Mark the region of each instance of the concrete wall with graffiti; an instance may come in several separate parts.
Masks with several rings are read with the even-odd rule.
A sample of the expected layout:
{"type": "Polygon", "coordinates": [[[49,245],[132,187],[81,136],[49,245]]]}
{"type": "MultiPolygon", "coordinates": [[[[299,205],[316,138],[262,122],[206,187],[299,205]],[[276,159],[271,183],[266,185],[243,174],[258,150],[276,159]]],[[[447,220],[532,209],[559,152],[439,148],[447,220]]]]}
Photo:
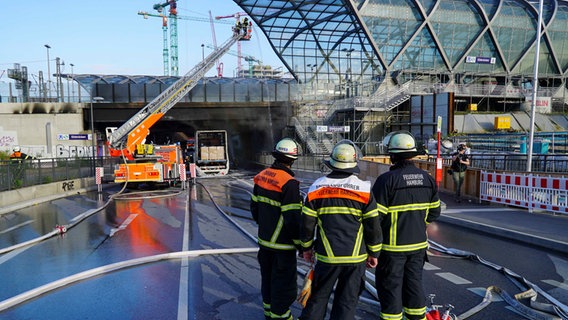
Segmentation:
{"type": "Polygon", "coordinates": [[[0,103],[0,151],[11,152],[14,146],[20,146],[22,152],[35,157],[49,158],[54,157],[89,157],[93,155],[92,137],[88,128],[83,128],[83,117],[82,108],[89,105],[55,103],[51,104],[46,103],[38,104],[8,103],[0,103]]]}

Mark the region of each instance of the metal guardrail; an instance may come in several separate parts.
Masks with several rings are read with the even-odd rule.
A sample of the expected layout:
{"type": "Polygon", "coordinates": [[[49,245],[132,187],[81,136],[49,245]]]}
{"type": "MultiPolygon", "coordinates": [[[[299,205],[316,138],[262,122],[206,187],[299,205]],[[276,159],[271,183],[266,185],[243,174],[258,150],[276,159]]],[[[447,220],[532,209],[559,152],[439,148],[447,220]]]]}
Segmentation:
{"type": "Polygon", "coordinates": [[[114,172],[114,166],[121,160],[117,158],[97,158],[94,163],[92,158],[78,158],[45,158],[16,161],[6,160],[0,161],[0,192],[43,184],[80,178],[95,177],[95,167],[104,167],[105,173],[110,173],[114,172]]]}
{"type": "MultiPolygon", "coordinates": [[[[495,154],[486,153],[482,154],[470,154],[470,168],[485,170],[509,171],[516,172],[526,172],[527,158],[527,154],[495,154]]],[[[568,155],[558,154],[534,154],[531,163],[532,167],[531,172],[548,173],[559,173],[564,174],[568,173],[568,155]]],[[[443,164],[450,166],[452,161],[450,157],[443,157],[443,164]]],[[[429,162],[435,162],[435,155],[430,155],[428,159],[429,162]]]]}

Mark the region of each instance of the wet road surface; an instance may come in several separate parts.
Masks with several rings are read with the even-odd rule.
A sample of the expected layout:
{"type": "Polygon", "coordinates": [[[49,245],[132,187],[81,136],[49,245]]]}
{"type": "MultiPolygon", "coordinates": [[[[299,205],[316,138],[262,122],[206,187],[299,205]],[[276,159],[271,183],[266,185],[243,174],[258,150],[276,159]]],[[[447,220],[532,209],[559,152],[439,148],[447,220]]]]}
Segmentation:
{"type": "MultiPolygon", "coordinates": [[[[74,196],[27,208],[0,217],[0,248],[6,248],[52,232],[56,225],[71,225],[79,219],[83,219],[63,234],[0,255],[0,318],[8,319],[264,319],[261,308],[260,283],[254,238],[257,231],[248,211],[253,174],[234,174],[224,178],[199,179],[197,184],[186,190],[127,193],[108,200],[120,190],[117,186],[105,188],[103,196],[92,193],[74,196]],[[85,211],[91,215],[84,218],[85,211]]],[[[568,304],[568,258],[564,255],[524,245],[436,222],[429,230],[430,238],[445,246],[473,252],[500,266],[508,268],[526,277],[563,302],[568,304]]],[[[449,256],[432,251],[424,272],[425,292],[437,294],[434,303],[455,305],[455,314],[461,314],[481,302],[487,287],[497,286],[514,295],[520,290],[501,272],[476,261],[449,256]]],[[[494,302],[470,319],[525,319],[496,297],[494,302]]],[[[358,306],[357,319],[376,319],[379,307],[367,290],[358,306]]],[[[302,310],[295,303],[291,311],[297,317],[302,310]]],[[[303,188],[309,186],[308,180],[302,183],[303,188]]],[[[299,275],[298,287],[303,283],[299,275]]]]}

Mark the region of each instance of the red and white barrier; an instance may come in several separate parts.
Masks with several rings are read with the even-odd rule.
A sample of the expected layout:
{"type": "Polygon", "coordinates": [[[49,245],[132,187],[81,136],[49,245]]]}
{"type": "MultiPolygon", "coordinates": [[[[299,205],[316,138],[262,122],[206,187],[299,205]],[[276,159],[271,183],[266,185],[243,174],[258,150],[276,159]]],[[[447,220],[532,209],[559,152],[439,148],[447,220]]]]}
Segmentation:
{"type": "Polygon", "coordinates": [[[182,163],[180,164],[179,165],[180,181],[185,182],[187,180],[186,165],[183,163],[182,163]]]}
{"type": "Polygon", "coordinates": [[[102,192],[102,179],[104,176],[104,167],[96,167],[95,170],[95,178],[99,193],[102,192]]]}
{"type": "Polygon", "coordinates": [[[568,214],[568,177],[562,177],[540,176],[531,174],[527,175],[510,173],[499,173],[482,171],[480,182],[480,199],[487,201],[522,207],[530,209],[544,210],[568,214]]]}

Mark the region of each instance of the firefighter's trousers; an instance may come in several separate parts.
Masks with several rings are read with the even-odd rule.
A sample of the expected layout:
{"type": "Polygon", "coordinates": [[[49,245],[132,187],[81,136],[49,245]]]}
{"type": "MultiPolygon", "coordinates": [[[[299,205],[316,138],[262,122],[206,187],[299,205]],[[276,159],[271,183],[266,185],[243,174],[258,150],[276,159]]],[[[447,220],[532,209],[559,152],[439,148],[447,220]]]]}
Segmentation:
{"type": "Polygon", "coordinates": [[[260,247],[257,258],[259,262],[261,274],[261,292],[263,301],[264,313],[266,319],[291,319],[290,307],[297,297],[297,259],[295,250],[279,251],[273,251],[260,247]]]}
{"type": "Polygon", "coordinates": [[[403,312],[407,318],[411,320],[418,319],[425,319],[426,304],[422,281],[422,272],[426,257],[426,249],[405,253],[381,252],[376,270],[376,287],[381,307],[380,319],[403,319],[403,312]]]}
{"type": "Polygon", "coordinates": [[[343,265],[339,266],[318,262],[315,266],[311,297],[309,298],[300,318],[303,320],[323,320],[325,316],[329,299],[335,284],[337,282],[334,294],[332,310],[329,320],[347,320],[354,319],[357,305],[359,297],[364,287],[364,278],[366,267],[364,263],[353,265],[343,265]]]}

